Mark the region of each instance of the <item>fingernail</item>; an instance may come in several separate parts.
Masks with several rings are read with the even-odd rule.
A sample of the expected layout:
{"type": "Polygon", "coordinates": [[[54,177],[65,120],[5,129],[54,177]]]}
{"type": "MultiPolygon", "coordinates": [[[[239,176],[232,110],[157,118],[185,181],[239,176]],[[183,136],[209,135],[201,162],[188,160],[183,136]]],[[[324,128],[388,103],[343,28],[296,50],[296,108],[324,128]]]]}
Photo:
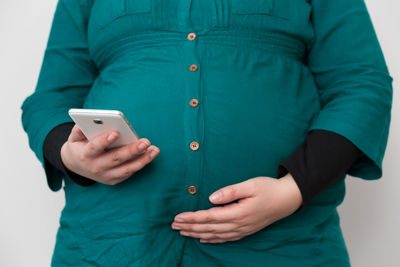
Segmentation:
{"type": "Polygon", "coordinates": [[[180,234],[182,235],[187,236],[190,234],[187,232],[181,231],[180,234]]]}
{"type": "Polygon", "coordinates": [[[148,145],[146,142],[143,142],[138,145],[139,151],[144,151],[145,149],[148,145]]]}
{"type": "Polygon", "coordinates": [[[176,218],[175,221],[178,222],[184,222],[184,219],[179,217],[180,218],[176,218]]]}
{"type": "Polygon", "coordinates": [[[117,138],[117,134],[113,133],[111,133],[108,137],[108,139],[107,137],[108,141],[112,141],[115,140],[116,136],[117,138]]]}
{"type": "Polygon", "coordinates": [[[158,152],[154,149],[152,149],[152,151],[150,153],[150,157],[153,158],[157,155],[158,152]]]}
{"type": "Polygon", "coordinates": [[[172,228],[178,230],[182,229],[181,228],[181,227],[176,225],[172,225],[172,228]]]}
{"type": "Polygon", "coordinates": [[[216,200],[220,200],[222,197],[222,193],[221,192],[217,192],[213,194],[212,194],[210,199],[214,201],[216,200]]]}

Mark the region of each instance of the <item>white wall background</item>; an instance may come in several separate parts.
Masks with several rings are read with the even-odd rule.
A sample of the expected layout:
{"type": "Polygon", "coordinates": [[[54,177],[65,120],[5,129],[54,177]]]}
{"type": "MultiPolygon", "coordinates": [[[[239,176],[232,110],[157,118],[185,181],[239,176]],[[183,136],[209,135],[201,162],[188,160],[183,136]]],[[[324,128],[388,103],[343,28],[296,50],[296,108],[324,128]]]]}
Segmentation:
{"type": "MultiPolygon", "coordinates": [[[[28,146],[27,136],[23,131],[20,119],[20,106],[26,96],[34,91],[57,0],[26,1],[18,0],[0,0],[0,138],[1,142],[0,157],[1,174],[0,179],[0,266],[50,266],[50,262],[61,210],[64,204],[64,196],[62,190],[56,193],[49,191],[41,165],[28,146]]],[[[391,129],[388,146],[383,165],[384,175],[379,181],[365,181],[347,175],[347,194],[344,202],[339,208],[343,230],[353,267],[381,266],[390,267],[400,266],[400,214],[399,210],[400,196],[400,176],[398,172],[400,153],[400,110],[398,93],[400,74],[400,20],[398,13],[400,2],[396,0],[366,0],[367,5],[387,61],[391,74],[394,78],[394,94],[391,129]]]]}

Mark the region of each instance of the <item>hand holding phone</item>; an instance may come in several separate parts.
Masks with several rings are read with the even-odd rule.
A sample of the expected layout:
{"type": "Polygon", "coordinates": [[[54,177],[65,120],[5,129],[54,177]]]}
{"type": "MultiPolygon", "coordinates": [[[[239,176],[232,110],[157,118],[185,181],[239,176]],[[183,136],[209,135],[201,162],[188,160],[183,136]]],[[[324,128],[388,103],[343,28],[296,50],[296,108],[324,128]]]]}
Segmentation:
{"type": "MultiPolygon", "coordinates": [[[[160,152],[159,148],[151,144],[149,140],[145,138],[138,139],[137,135],[133,134],[130,138],[119,144],[115,142],[122,136],[118,130],[110,129],[102,129],[99,134],[88,138],[76,124],[73,128],[68,139],[61,148],[61,158],[65,166],[70,170],[80,175],[108,185],[114,185],[128,178],[153,160],[160,152]],[[132,142],[129,140],[136,140],[132,142]]],[[[87,130],[91,127],[87,127],[85,132],[89,134],[94,130],[87,130]]],[[[128,131],[135,133],[132,128],[128,131]]],[[[84,123],[80,122],[81,125],[87,125],[84,123]]],[[[118,128],[120,130],[125,128],[118,128]]]]}
{"type": "Polygon", "coordinates": [[[82,131],[88,140],[91,140],[98,136],[111,130],[117,130],[120,134],[119,138],[114,142],[106,148],[111,148],[123,146],[134,142],[139,139],[138,135],[122,112],[117,110],[84,109],[78,109],[74,108],[69,110],[69,115],[82,131]]]}

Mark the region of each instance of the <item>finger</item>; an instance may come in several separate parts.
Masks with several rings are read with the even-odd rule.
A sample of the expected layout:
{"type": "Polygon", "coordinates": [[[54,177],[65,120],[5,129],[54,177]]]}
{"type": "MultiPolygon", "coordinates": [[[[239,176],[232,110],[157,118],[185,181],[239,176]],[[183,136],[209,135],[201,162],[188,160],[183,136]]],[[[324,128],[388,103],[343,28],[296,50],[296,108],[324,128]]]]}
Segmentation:
{"type": "Polygon", "coordinates": [[[180,231],[180,233],[181,235],[190,237],[195,238],[206,239],[204,240],[211,239],[223,239],[236,238],[242,235],[238,232],[214,233],[200,233],[192,232],[180,231]]]}
{"type": "Polygon", "coordinates": [[[105,170],[115,167],[121,164],[138,156],[146,150],[151,144],[149,140],[145,138],[143,138],[133,143],[119,148],[115,148],[108,150],[102,155],[98,159],[98,164],[104,167],[105,170]]]}
{"type": "Polygon", "coordinates": [[[114,142],[119,136],[119,135],[118,131],[116,131],[112,130],[98,136],[97,136],[86,144],[84,149],[84,153],[86,157],[88,157],[92,158],[97,156],[100,154],[105,152],[105,148],[114,142]]]}
{"type": "Polygon", "coordinates": [[[201,239],[201,237],[199,241],[202,243],[224,243],[230,241],[234,241],[244,238],[241,236],[239,236],[234,238],[220,239],[201,239]]]}
{"type": "Polygon", "coordinates": [[[236,221],[242,218],[245,212],[242,207],[239,203],[233,203],[228,205],[216,207],[211,208],[207,210],[200,210],[193,212],[187,212],[181,213],[174,217],[174,221],[178,222],[193,223],[219,223],[236,221]]]}
{"type": "Polygon", "coordinates": [[[72,127],[71,132],[69,136],[68,141],[73,142],[82,141],[87,139],[79,127],[75,124],[73,128],[72,127]]]}
{"type": "Polygon", "coordinates": [[[255,192],[255,187],[253,181],[249,180],[246,180],[246,181],[224,187],[211,194],[209,198],[210,201],[215,204],[219,204],[228,203],[238,199],[253,196],[255,192]]]}
{"type": "Polygon", "coordinates": [[[150,146],[146,151],[146,152],[131,160],[127,161],[124,163],[118,166],[108,170],[104,172],[104,176],[107,177],[112,177],[119,180],[128,178],[134,173],[141,169],[150,162],[158,155],[160,151],[159,148],[158,148],[154,146],[150,146]],[[155,154],[151,155],[154,150],[155,154]]]}
{"type": "Polygon", "coordinates": [[[207,233],[220,233],[236,231],[241,228],[238,224],[234,223],[221,223],[213,224],[209,223],[205,224],[181,223],[178,223],[174,222],[171,227],[175,230],[180,230],[188,232],[207,233]]]}

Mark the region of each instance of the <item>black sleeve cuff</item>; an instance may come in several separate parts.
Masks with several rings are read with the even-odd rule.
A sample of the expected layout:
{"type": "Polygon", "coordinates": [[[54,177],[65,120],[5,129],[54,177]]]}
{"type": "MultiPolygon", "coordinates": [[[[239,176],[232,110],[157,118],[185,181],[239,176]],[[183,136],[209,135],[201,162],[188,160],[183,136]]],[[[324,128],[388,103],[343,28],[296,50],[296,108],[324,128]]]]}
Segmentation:
{"type": "Polygon", "coordinates": [[[318,194],[333,183],[346,172],[362,153],[353,143],[343,136],[330,131],[320,129],[316,129],[310,131],[306,137],[306,139],[291,155],[278,166],[278,179],[290,172],[298,186],[301,192],[303,200],[303,204],[295,213],[299,212],[305,206],[318,194]]]}
{"type": "Polygon", "coordinates": [[[48,135],[47,135],[43,145],[43,149],[44,159],[54,167],[64,173],[66,177],[67,177],[74,182],[82,186],[88,186],[92,185],[97,182],[73,172],[66,168],[62,161],[61,156],[61,148],[63,144],[67,141],[70,133],[75,123],[67,122],[59,125],[52,129],[48,135]]]}

